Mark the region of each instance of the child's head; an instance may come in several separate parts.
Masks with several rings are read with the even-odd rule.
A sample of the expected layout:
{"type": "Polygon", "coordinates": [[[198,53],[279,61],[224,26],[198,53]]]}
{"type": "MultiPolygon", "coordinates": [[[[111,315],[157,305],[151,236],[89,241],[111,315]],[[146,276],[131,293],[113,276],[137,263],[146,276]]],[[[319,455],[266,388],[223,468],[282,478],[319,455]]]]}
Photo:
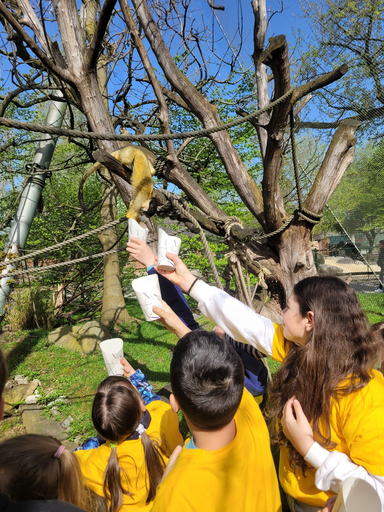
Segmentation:
{"type": "Polygon", "coordinates": [[[46,500],[57,499],[68,502],[81,508],[85,507],[86,503],[81,471],[77,458],[73,453],[63,447],[59,441],[52,437],[33,434],[28,434],[8,439],[0,444],[0,492],[7,494],[13,501],[46,500]]]}
{"type": "Polygon", "coordinates": [[[159,484],[164,471],[164,463],[159,451],[157,443],[149,438],[141,423],[145,409],[139,393],[129,380],[123,377],[111,376],[104,380],[98,387],[94,400],[92,410],[92,420],[96,430],[110,445],[111,450],[104,476],[104,493],[110,503],[108,512],[115,512],[123,505],[123,494],[129,494],[128,490],[129,478],[120,466],[117,451],[117,445],[122,442],[130,442],[128,438],[136,434],[135,439],[140,438],[143,445],[148,475],[148,490],[147,504],[154,498],[157,485],[159,484]]]}
{"type": "Polygon", "coordinates": [[[221,429],[232,420],[240,404],[243,392],[244,382],[244,370],[241,360],[233,348],[214,333],[200,330],[190,332],[179,340],[174,350],[170,370],[170,377],[173,394],[179,406],[185,415],[188,421],[198,428],[207,431],[213,431],[221,429]]]}

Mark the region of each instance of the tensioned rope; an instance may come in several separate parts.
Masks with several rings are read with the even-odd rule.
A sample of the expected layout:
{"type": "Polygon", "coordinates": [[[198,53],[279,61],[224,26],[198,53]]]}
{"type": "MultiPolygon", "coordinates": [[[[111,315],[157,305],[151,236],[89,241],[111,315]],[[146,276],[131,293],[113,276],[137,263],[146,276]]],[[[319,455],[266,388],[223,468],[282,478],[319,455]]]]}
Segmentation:
{"type": "Polygon", "coordinates": [[[53,246],[42,249],[29,254],[14,258],[9,258],[7,255],[6,259],[0,262],[2,264],[13,264],[18,263],[27,259],[35,258],[35,256],[43,254],[49,252],[53,252],[64,247],[65,246],[77,241],[82,240],[88,237],[119,224],[123,222],[127,222],[127,217],[124,216],[116,220],[83,234],[77,236],[59,243],[53,246]]]}
{"type": "Polygon", "coordinates": [[[240,117],[229,122],[216,126],[199,130],[169,134],[144,134],[138,135],[124,134],[107,134],[92,132],[86,132],[78,130],[65,129],[49,126],[36,125],[32,123],[22,122],[0,117],[0,124],[7,127],[49,134],[80,138],[116,141],[150,141],[171,140],[202,137],[235,127],[261,115],[261,114],[270,110],[291,96],[294,90],[293,85],[287,92],[275,101],[260,109],[244,117],[240,117]]]}

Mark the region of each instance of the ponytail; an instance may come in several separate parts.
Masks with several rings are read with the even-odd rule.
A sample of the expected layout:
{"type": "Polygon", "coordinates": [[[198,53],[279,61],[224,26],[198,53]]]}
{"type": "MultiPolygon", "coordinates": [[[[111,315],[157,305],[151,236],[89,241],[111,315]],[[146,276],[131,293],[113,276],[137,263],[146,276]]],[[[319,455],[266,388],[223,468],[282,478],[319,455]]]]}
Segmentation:
{"type": "Polygon", "coordinates": [[[58,460],[60,467],[60,475],[58,483],[58,500],[66,501],[80,508],[85,508],[86,498],[80,465],[78,459],[73,453],[66,449],[61,454],[58,460]]]}
{"type": "Polygon", "coordinates": [[[141,437],[142,443],[144,449],[145,461],[147,468],[149,483],[149,490],[146,502],[147,504],[153,500],[155,496],[157,487],[159,485],[165,469],[165,464],[162,456],[160,452],[160,448],[158,442],[147,435],[146,431],[144,431],[141,437]]]}
{"type": "Polygon", "coordinates": [[[123,495],[133,495],[128,490],[129,479],[124,470],[120,467],[117,454],[117,449],[115,446],[111,446],[111,450],[104,476],[103,490],[105,495],[109,502],[108,512],[114,512],[121,508],[123,504],[123,495]],[[123,475],[127,484],[127,488],[124,488],[121,479],[123,475]]]}

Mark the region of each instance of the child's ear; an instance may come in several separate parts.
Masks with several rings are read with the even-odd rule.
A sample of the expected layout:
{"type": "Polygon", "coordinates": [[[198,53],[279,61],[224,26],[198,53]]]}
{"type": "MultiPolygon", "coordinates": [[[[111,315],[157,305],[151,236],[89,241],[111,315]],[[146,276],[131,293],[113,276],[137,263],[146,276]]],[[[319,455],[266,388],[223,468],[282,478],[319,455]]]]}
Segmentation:
{"type": "Polygon", "coordinates": [[[146,410],[146,408],[142,400],[141,401],[141,408],[142,412],[145,412],[146,410]]]}
{"type": "Polygon", "coordinates": [[[170,404],[173,412],[176,413],[180,410],[179,404],[178,403],[173,393],[172,393],[169,398],[170,404]]]}

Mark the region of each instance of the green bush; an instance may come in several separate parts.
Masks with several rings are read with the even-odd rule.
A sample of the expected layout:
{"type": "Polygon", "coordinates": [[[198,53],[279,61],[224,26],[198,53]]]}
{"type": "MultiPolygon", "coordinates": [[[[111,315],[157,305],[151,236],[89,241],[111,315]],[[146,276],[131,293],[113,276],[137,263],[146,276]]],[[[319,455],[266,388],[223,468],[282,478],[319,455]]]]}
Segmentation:
{"type": "Polygon", "coordinates": [[[51,329],[55,323],[55,318],[53,314],[53,308],[52,293],[50,289],[42,289],[38,287],[24,288],[14,290],[9,300],[6,310],[5,322],[11,325],[11,331],[27,330],[37,328],[51,329]],[[36,309],[34,314],[33,301],[36,309]]]}

